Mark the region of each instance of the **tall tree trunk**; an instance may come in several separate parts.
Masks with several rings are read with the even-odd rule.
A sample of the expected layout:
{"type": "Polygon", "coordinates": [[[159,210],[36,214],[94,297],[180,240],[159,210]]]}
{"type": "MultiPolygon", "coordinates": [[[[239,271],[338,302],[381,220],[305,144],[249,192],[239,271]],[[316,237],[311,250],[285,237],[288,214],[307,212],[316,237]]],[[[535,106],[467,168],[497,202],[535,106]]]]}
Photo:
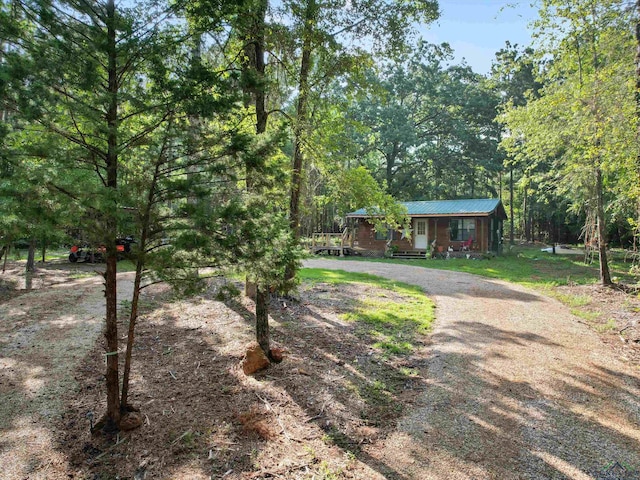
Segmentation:
{"type": "MultiPolygon", "coordinates": [[[[602,167],[603,163],[600,151],[601,147],[601,134],[600,125],[604,121],[600,106],[600,81],[599,77],[600,73],[600,59],[597,48],[598,42],[595,32],[592,35],[591,45],[595,78],[595,90],[593,100],[592,109],[596,120],[595,127],[596,128],[594,145],[598,152],[595,162],[595,184],[596,206],[596,223],[598,242],[600,278],[602,285],[607,286],[612,285],[606,250],[607,245],[606,232],[606,219],[604,209],[604,188],[602,175],[603,175],[602,167]]],[[[594,20],[597,16],[595,4],[591,4],[592,14],[594,20]]]]}
{"type": "Polygon", "coordinates": [[[550,238],[552,245],[552,252],[555,256],[556,252],[556,246],[558,242],[557,228],[555,219],[555,215],[552,215],[552,219],[548,222],[549,226],[550,234],[550,238]]]}
{"type": "Polygon", "coordinates": [[[527,187],[525,186],[523,193],[523,201],[521,217],[521,228],[522,226],[521,234],[521,238],[523,234],[526,241],[530,240],[529,239],[528,234],[528,211],[529,207],[528,204],[527,187]]]}
{"type": "Polygon", "coordinates": [[[28,274],[35,272],[35,260],[36,242],[35,238],[31,238],[29,242],[28,253],[27,257],[26,270],[28,274]]]}
{"type": "Polygon", "coordinates": [[[597,206],[596,218],[597,218],[598,243],[600,276],[602,285],[607,286],[612,285],[612,282],[609,269],[606,248],[606,223],[604,211],[603,190],[602,172],[600,168],[596,168],[596,184],[597,206]]]}
{"type": "Polygon", "coordinates": [[[513,170],[513,166],[510,166],[509,185],[510,207],[510,246],[515,244],[514,234],[515,230],[514,221],[514,191],[513,170]]]}
{"type": "MultiPolygon", "coordinates": [[[[636,106],[636,117],[638,124],[638,130],[636,133],[636,141],[640,140],[640,0],[637,0],[635,5],[636,9],[636,25],[635,29],[636,49],[636,58],[635,56],[636,68],[635,98],[636,106]]],[[[636,201],[636,214],[637,216],[633,242],[634,250],[636,249],[640,238],[640,193],[636,201]]],[[[636,167],[637,185],[640,185],[640,150],[639,150],[636,157],[636,167]]]]}
{"type": "Polygon", "coordinates": [[[6,267],[9,254],[10,250],[10,245],[5,246],[7,247],[3,247],[4,253],[4,258],[2,271],[3,273],[6,271],[6,267]]]}
{"type": "Polygon", "coordinates": [[[442,169],[440,165],[438,164],[439,165],[434,165],[434,179],[433,183],[434,185],[434,189],[436,193],[436,198],[434,198],[438,200],[442,199],[441,196],[441,192],[440,188],[442,175],[442,169]]]}
{"type": "MultiPolygon", "coordinates": [[[[260,0],[259,6],[256,13],[251,35],[247,43],[245,52],[249,63],[248,67],[256,72],[258,79],[258,86],[252,89],[256,119],[256,135],[260,136],[266,133],[268,117],[266,109],[266,97],[264,89],[265,65],[265,22],[268,5],[268,0],[260,0]]],[[[258,342],[266,355],[270,356],[269,337],[269,298],[270,294],[267,286],[251,282],[247,278],[245,294],[255,299],[256,337],[258,342]]],[[[247,167],[246,178],[247,190],[250,192],[255,189],[253,176],[256,174],[251,169],[247,167]]]]}
{"type": "MultiPolygon", "coordinates": [[[[303,137],[307,131],[308,125],[309,79],[309,75],[311,68],[312,40],[314,25],[318,9],[316,0],[308,0],[304,15],[303,42],[299,77],[296,122],[294,128],[294,141],[289,216],[290,227],[295,241],[299,241],[300,233],[299,227],[300,221],[300,199],[302,187],[302,174],[304,162],[303,137]]],[[[294,279],[296,272],[295,263],[286,268],[286,280],[294,279]]]]}
{"type": "Polygon", "coordinates": [[[394,177],[394,168],[398,157],[399,149],[398,142],[394,142],[392,148],[391,152],[386,155],[386,160],[385,177],[387,185],[387,192],[392,195],[400,192],[395,192],[393,179],[394,177]]]}
{"type": "Polygon", "coordinates": [[[532,244],[535,240],[534,233],[535,235],[534,223],[533,202],[532,198],[531,200],[530,198],[530,204],[528,214],[528,222],[527,220],[528,227],[528,231],[527,236],[529,240],[532,244]]]}
{"type": "Polygon", "coordinates": [[[152,180],[149,190],[146,204],[142,219],[142,225],[137,257],[133,291],[129,321],[125,359],[123,371],[123,378],[120,405],[122,412],[126,410],[128,403],[129,384],[133,346],[135,338],[135,327],[137,322],[142,276],[145,265],[147,242],[150,227],[151,211],[153,205],[164,152],[164,147],[162,152],[156,163],[152,180]]]}
{"type": "MultiPolygon", "coordinates": [[[[261,285],[257,285],[256,289],[255,304],[256,326],[256,334],[258,342],[267,356],[270,356],[269,335],[269,292],[266,286],[261,285]]],[[[265,49],[264,45],[265,39],[265,29],[264,27],[268,0],[262,0],[260,7],[260,12],[258,20],[258,28],[255,45],[255,67],[261,80],[264,80],[265,72],[265,65],[264,61],[265,49]]],[[[255,93],[256,125],[256,134],[261,135],[266,132],[267,124],[266,100],[263,81],[255,93]]]]}
{"type": "Polygon", "coordinates": [[[120,420],[118,352],[117,311],[117,252],[116,247],[117,225],[117,176],[118,172],[117,137],[118,94],[116,37],[115,18],[115,5],[114,0],[108,0],[106,9],[107,17],[108,86],[109,101],[106,118],[108,129],[106,164],[106,184],[109,201],[113,203],[113,207],[104,212],[105,223],[104,241],[106,249],[105,293],[106,299],[106,321],[105,336],[107,345],[106,360],[107,365],[106,374],[107,398],[107,429],[116,428],[120,420]]]}

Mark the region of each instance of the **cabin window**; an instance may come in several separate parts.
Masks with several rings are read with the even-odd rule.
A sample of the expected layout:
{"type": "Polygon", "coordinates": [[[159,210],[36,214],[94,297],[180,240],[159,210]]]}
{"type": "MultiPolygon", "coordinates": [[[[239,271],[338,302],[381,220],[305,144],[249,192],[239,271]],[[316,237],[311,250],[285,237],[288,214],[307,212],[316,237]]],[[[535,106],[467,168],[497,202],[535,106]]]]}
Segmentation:
{"type": "Polygon", "coordinates": [[[387,240],[388,238],[388,234],[389,230],[387,229],[386,231],[378,230],[375,231],[375,240],[387,240]]]}
{"type": "Polygon", "coordinates": [[[470,219],[462,218],[456,219],[455,218],[450,220],[450,241],[465,241],[471,238],[475,240],[477,239],[475,229],[476,231],[476,219],[470,219]]]}

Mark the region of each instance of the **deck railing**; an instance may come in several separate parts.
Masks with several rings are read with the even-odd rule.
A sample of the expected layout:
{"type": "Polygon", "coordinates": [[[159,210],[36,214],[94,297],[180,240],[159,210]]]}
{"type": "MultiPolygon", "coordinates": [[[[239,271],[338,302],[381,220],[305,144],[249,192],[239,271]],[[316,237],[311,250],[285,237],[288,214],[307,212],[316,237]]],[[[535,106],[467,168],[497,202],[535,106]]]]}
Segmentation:
{"type": "Polygon", "coordinates": [[[353,248],[354,242],[353,232],[346,228],[341,233],[328,232],[320,232],[312,234],[311,243],[311,248],[314,249],[321,247],[336,248],[342,248],[349,247],[353,248]]]}

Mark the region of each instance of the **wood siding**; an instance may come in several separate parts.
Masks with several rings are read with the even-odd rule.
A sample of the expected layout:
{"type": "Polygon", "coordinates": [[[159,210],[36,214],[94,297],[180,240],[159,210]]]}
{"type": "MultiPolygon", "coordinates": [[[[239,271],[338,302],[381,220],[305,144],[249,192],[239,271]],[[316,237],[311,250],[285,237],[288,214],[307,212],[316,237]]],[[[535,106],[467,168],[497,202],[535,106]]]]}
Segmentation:
{"type": "MultiPolygon", "coordinates": [[[[387,242],[387,240],[376,240],[376,235],[373,225],[363,219],[358,221],[357,230],[357,243],[359,248],[370,250],[385,251],[387,242]]],[[[399,250],[404,251],[413,250],[413,245],[412,241],[401,238],[402,233],[397,231],[393,233],[393,238],[391,245],[397,246],[399,250]]]]}
{"type": "MultiPolygon", "coordinates": [[[[462,241],[450,241],[450,219],[462,217],[455,217],[442,217],[434,218],[412,217],[412,231],[416,232],[415,221],[421,219],[427,220],[427,245],[430,246],[435,238],[437,246],[442,246],[445,251],[451,246],[457,252],[461,247],[462,241]]],[[[374,228],[366,219],[358,219],[356,239],[358,247],[363,249],[384,252],[387,244],[387,240],[376,240],[374,228]]],[[[475,236],[472,247],[472,251],[486,252],[491,248],[495,251],[498,246],[490,244],[490,217],[475,217],[475,236]]],[[[406,251],[415,250],[413,239],[401,239],[402,232],[393,232],[392,246],[397,246],[399,251],[406,251]]],[[[494,224],[498,221],[494,216],[494,224]]]]}

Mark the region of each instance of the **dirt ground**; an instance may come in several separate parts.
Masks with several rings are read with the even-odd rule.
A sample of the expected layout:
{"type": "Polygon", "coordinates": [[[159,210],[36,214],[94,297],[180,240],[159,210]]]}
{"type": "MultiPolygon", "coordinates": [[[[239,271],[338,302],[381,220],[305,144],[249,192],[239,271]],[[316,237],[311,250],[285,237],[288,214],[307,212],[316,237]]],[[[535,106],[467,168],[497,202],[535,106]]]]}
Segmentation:
{"type": "MultiPolygon", "coordinates": [[[[219,285],[190,301],[176,301],[165,288],[146,289],[143,300],[143,313],[138,326],[132,380],[132,403],[140,407],[146,421],[141,429],[111,439],[89,434],[90,417],[98,418],[104,410],[104,349],[100,334],[103,304],[100,293],[100,277],[94,274],[95,265],[67,265],[41,267],[29,291],[25,291],[20,266],[15,266],[2,277],[21,289],[13,294],[6,287],[1,307],[0,394],[4,400],[0,410],[0,462],[6,479],[102,478],[243,478],[373,478],[381,476],[357,457],[375,455],[375,443],[387,433],[424,387],[420,374],[428,338],[422,338],[414,355],[387,359],[372,347],[376,340],[339,316],[365,298],[382,294],[388,298],[395,294],[366,286],[344,287],[322,284],[300,288],[300,303],[274,299],[271,305],[272,342],[285,348],[285,361],[254,377],[246,377],[238,366],[246,344],[254,338],[252,303],[241,297],[226,302],[216,301],[219,285]]],[[[131,274],[122,274],[119,280],[123,301],[131,282],[131,274]]]]}
{"type": "Polygon", "coordinates": [[[599,285],[574,285],[570,286],[557,287],[556,294],[563,296],[569,295],[568,304],[575,304],[571,309],[572,313],[578,317],[575,321],[580,321],[599,334],[601,340],[609,346],[618,356],[623,361],[636,365],[640,365],[640,294],[630,294],[618,289],[605,288],[599,285]]]}
{"type": "MultiPolygon", "coordinates": [[[[364,299],[382,295],[401,303],[402,298],[369,286],[302,285],[298,302],[274,298],[271,305],[272,340],[285,350],[285,361],[252,378],[244,375],[239,366],[245,346],[253,337],[252,303],[242,297],[219,302],[220,284],[213,284],[206,293],[188,301],[174,300],[168,290],[154,287],[145,291],[134,356],[131,398],[145,418],[142,428],[110,438],[90,435],[90,422],[104,411],[104,351],[101,334],[104,303],[98,266],[60,263],[40,267],[28,286],[17,263],[0,277],[0,459],[3,479],[140,479],[171,478],[280,479],[577,478],[637,478],[638,453],[640,410],[638,403],[638,300],[598,291],[564,291],[577,296],[587,295],[595,299],[585,306],[598,311],[587,320],[572,316],[572,339],[589,337],[584,347],[595,347],[610,369],[587,381],[576,375],[571,382],[582,400],[560,398],[545,374],[536,384],[538,371],[513,373],[520,381],[501,381],[493,369],[504,369],[513,348],[522,350],[525,341],[563,362],[560,346],[528,332],[512,339],[506,327],[485,326],[482,333],[473,322],[459,323],[454,336],[446,316],[466,294],[444,296],[435,289],[439,326],[432,336],[420,338],[412,355],[388,357],[373,347],[376,339],[354,323],[344,321],[341,316],[364,299]],[[602,455],[571,454],[558,445],[570,435],[584,435],[602,455]],[[478,348],[487,349],[495,366],[483,358],[483,371],[467,380],[463,372],[478,370],[478,348]],[[613,389],[619,403],[603,405],[613,389]],[[482,335],[490,335],[500,349],[494,351],[482,335]],[[464,333],[463,353],[452,350],[464,333]],[[548,433],[540,437],[535,431],[544,422],[548,433]],[[619,339],[619,325],[630,324],[619,339]],[[582,382],[597,390],[584,392],[582,382]]],[[[499,289],[489,295],[475,295],[472,320],[486,308],[490,318],[502,316],[494,306],[505,294],[499,289]]],[[[119,280],[121,301],[128,299],[132,274],[124,273],[119,280]]],[[[468,276],[448,276],[436,279],[441,286],[464,285],[468,276]]],[[[540,301],[519,294],[517,301],[540,301]]],[[[553,303],[551,312],[567,313],[553,303]]],[[[550,332],[552,339],[566,334],[550,332]]]]}

